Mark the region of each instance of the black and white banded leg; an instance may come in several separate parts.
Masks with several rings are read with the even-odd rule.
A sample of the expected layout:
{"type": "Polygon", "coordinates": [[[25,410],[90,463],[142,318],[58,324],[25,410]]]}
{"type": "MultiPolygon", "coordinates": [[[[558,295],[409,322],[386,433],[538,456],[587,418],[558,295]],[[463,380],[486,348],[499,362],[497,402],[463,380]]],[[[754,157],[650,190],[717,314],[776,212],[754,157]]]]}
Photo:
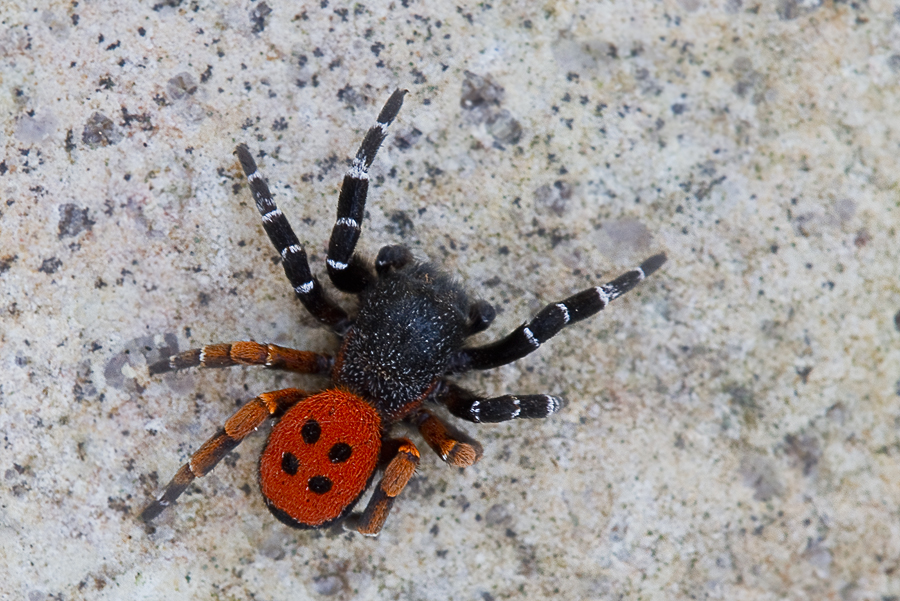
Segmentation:
{"type": "Polygon", "coordinates": [[[357,293],[364,289],[372,277],[362,261],[356,259],[353,254],[360,235],[365,209],[369,179],[368,171],[379,149],[387,134],[387,129],[400,110],[406,90],[396,90],[387,101],[377,118],[375,125],[368,130],[343,181],[338,202],[337,217],[328,246],[327,269],[331,280],[338,289],[345,292],[357,293]]]}
{"type": "Polygon", "coordinates": [[[460,350],[451,358],[448,373],[460,373],[470,370],[480,370],[489,369],[513,362],[529,354],[568,325],[587,318],[601,311],[613,300],[629,291],[664,264],[667,256],[662,252],[647,259],[638,267],[604,285],[584,290],[562,301],[549,305],[542,310],[528,323],[521,326],[504,338],[488,345],[460,350]]]}
{"type": "Polygon", "coordinates": [[[507,395],[491,398],[486,398],[449,382],[442,381],[432,396],[435,401],[445,405],[454,416],[465,420],[477,423],[494,423],[518,419],[537,419],[547,417],[559,411],[567,403],[563,398],[547,395],[507,395]]]}
{"type": "Polygon", "coordinates": [[[343,333],[349,325],[348,315],[344,310],[325,296],[322,286],[311,274],[305,250],[300,244],[287,219],[276,205],[269,189],[246,145],[240,143],[236,149],[236,153],[246,176],[257,208],[262,217],[263,226],[271,241],[281,256],[285,273],[296,295],[310,313],[317,319],[339,333],[343,333]]]}

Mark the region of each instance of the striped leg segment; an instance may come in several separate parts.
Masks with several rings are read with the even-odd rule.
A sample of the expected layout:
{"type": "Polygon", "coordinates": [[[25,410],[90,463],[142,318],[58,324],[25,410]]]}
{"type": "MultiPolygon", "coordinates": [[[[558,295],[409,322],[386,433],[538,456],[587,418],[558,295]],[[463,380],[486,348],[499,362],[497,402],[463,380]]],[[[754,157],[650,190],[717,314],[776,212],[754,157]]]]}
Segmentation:
{"type": "Polygon", "coordinates": [[[516,361],[532,352],[568,325],[587,318],[601,311],[613,300],[626,293],[659,268],[666,260],[666,255],[661,253],[646,260],[638,267],[604,285],[582,291],[562,301],[547,306],[530,322],[519,327],[506,337],[489,345],[459,350],[451,359],[448,373],[459,373],[471,370],[489,369],[516,361]]]}
{"type": "Polygon", "coordinates": [[[238,365],[255,365],[307,374],[324,374],[329,372],[333,366],[334,360],[331,356],[307,351],[303,351],[271,344],[260,344],[249,340],[229,343],[208,345],[198,349],[192,349],[161,360],[149,366],[149,374],[153,375],[193,367],[217,368],[238,365]]]}
{"type": "Polygon", "coordinates": [[[358,150],[350,168],[343,180],[338,203],[337,217],[329,243],[327,263],[328,274],[336,287],[340,290],[353,293],[361,291],[371,279],[371,275],[362,262],[354,259],[353,254],[359,238],[365,210],[369,176],[368,171],[379,149],[387,134],[387,129],[400,110],[406,90],[396,90],[387,101],[377,118],[374,126],[370,128],[358,150]]]}
{"type": "Polygon", "coordinates": [[[175,501],[194,480],[207,474],[223,457],[237,446],[246,436],[254,431],[270,416],[281,412],[310,395],[306,392],[296,389],[284,389],[263,394],[253,399],[238,410],[217,433],[204,443],[178,471],[159,498],[148,505],[142,512],[140,518],[146,522],[153,520],[167,507],[175,501]]]}
{"type": "Polygon", "coordinates": [[[408,419],[418,428],[420,433],[432,449],[440,456],[442,460],[453,466],[462,468],[469,467],[482,458],[483,448],[479,443],[445,423],[428,411],[421,410],[408,419]]]}
{"type": "Polygon", "coordinates": [[[477,423],[494,423],[518,419],[535,419],[547,417],[559,411],[567,403],[563,398],[546,395],[507,395],[491,398],[485,398],[453,384],[445,382],[434,396],[435,401],[445,404],[453,415],[465,420],[477,423]]]}
{"type": "Polygon", "coordinates": [[[236,149],[236,153],[248,180],[258,210],[261,215],[264,228],[274,246],[281,256],[285,273],[298,298],[313,316],[339,333],[343,332],[349,324],[347,313],[331,300],[326,297],[320,283],[312,276],[305,251],[299,242],[287,219],[274,202],[270,191],[246,145],[240,143],[236,149]]]}
{"type": "Polygon", "coordinates": [[[414,474],[419,461],[419,451],[412,442],[406,439],[399,439],[392,441],[385,441],[386,445],[396,444],[396,451],[386,468],[382,479],[373,493],[365,510],[360,514],[351,516],[347,526],[367,536],[376,536],[381,530],[388,516],[396,497],[400,494],[414,474]]]}

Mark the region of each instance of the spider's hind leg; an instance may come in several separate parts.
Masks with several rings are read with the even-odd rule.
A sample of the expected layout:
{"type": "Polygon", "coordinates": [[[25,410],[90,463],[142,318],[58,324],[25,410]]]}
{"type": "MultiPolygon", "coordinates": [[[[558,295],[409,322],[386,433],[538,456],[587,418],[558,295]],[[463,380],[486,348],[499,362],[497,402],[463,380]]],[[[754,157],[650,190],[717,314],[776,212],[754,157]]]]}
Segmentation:
{"type": "Polygon", "coordinates": [[[216,466],[221,459],[238,445],[248,435],[254,431],[269,417],[285,410],[308,396],[306,392],[296,389],[284,389],[262,394],[244,405],[228,419],[222,428],[202,445],[180,469],[166,487],[162,495],[147,506],[140,515],[140,519],[146,522],[153,520],[167,507],[175,501],[196,478],[204,476],[216,466]]]}
{"type": "Polygon", "coordinates": [[[379,149],[387,134],[387,129],[400,110],[406,90],[396,90],[390,97],[377,117],[375,125],[368,130],[343,181],[339,197],[336,221],[334,225],[328,249],[327,266],[329,276],[336,287],[343,292],[357,293],[363,290],[371,281],[372,277],[367,268],[362,262],[353,260],[353,254],[360,235],[367,195],[369,175],[368,171],[379,149]]]}
{"type": "Polygon", "coordinates": [[[390,457],[382,478],[372,495],[365,510],[360,514],[352,514],[345,523],[346,527],[357,531],[368,536],[376,536],[381,530],[388,516],[396,497],[400,494],[414,474],[419,461],[419,452],[413,443],[406,438],[385,440],[383,451],[385,457],[390,457]]]}

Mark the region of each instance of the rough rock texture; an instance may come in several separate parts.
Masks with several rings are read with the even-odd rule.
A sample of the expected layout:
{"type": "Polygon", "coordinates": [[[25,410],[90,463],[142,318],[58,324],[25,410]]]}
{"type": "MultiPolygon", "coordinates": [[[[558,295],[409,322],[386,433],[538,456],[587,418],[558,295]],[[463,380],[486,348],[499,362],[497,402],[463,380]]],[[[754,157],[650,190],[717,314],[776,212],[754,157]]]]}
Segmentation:
{"type": "Polygon", "coordinates": [[[896,599],[900,594],[900,328],[898,163],[900,136],[900,18],[890,2],[687,0],[620,2],[229,2],[47,2],[0,6],[0,563],[0,597],[14,599],[648,599],[896,599]],[[266,432],[250,438],[149,529],[135,519],[143,505],[238,405],[258,392],[287,386],[320,387],[323,381],[249,369],[147,377],[148,361],[208,342],[253,339],[333,353],[336,341],[300,310],[265,237],[232,149],[248,143],[321,275],[342,172],[377,110],[396,86],[411,91],[376,165],[360,249],[372,257],[383,244],[403,243],[439,262],[499,309],[496,323],[479,341],[502,335],[549,302],[604,280],[663,249],[671,260],[649,281],[595,318],[565,331],[535,354],[514,365],[460,379],[485,393],[549,393],[569,398],[565,411],[547,420],[462,428],[485,444],[484,460],[464,472],[446,466],[424,446],[419,472],[374,541],[340,531],[294,532],[272,518],[256,490],[255,463],[266,432]]]}

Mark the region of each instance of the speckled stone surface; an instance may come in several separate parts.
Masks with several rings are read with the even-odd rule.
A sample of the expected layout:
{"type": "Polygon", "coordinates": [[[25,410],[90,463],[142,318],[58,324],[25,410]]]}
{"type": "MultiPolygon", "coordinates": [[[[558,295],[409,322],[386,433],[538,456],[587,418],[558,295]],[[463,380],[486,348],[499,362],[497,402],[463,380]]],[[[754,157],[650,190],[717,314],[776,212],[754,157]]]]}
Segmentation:
{"type": "Polygon", "coordinates": [[[900,12],[888,2],[693,0],[618,2],[291,2],[4,2],[0,16],[0,599],[169,599],[897,599],[900,594],[900,320],[898,188],[900,137],[900,12]],[[424,444],[421,467],[376,540],[332,530],[294,532],[270,516],[255,486],[255,463],[266,429],[251,437],[149,528],[135,519],[143,506],[237,406],[259,392],[288,386],[321,387],[324,381],[246,368],[148,377],[146,364],[165,353],[213,342],[251,339],[334,353],[336,343],[297,304],[266,239],[232,148],[249,144],[320,275],[342,172],[374,115],[396,86],[411,91],[391,137],[376,160],[360,251],[372,256],[384,244],[401,242],[444,266],[500,310],[482,343],[511,330],[543,305],[610,278],[662,249],[671,259],[652,279],[596,317],[571,328],[517,364],[459,379],[483,393],[554,393],[570,399],[565,411],[547,420],[461,427],[485,444],[484,460],[466,471],[446,467],[424,444]]]}

